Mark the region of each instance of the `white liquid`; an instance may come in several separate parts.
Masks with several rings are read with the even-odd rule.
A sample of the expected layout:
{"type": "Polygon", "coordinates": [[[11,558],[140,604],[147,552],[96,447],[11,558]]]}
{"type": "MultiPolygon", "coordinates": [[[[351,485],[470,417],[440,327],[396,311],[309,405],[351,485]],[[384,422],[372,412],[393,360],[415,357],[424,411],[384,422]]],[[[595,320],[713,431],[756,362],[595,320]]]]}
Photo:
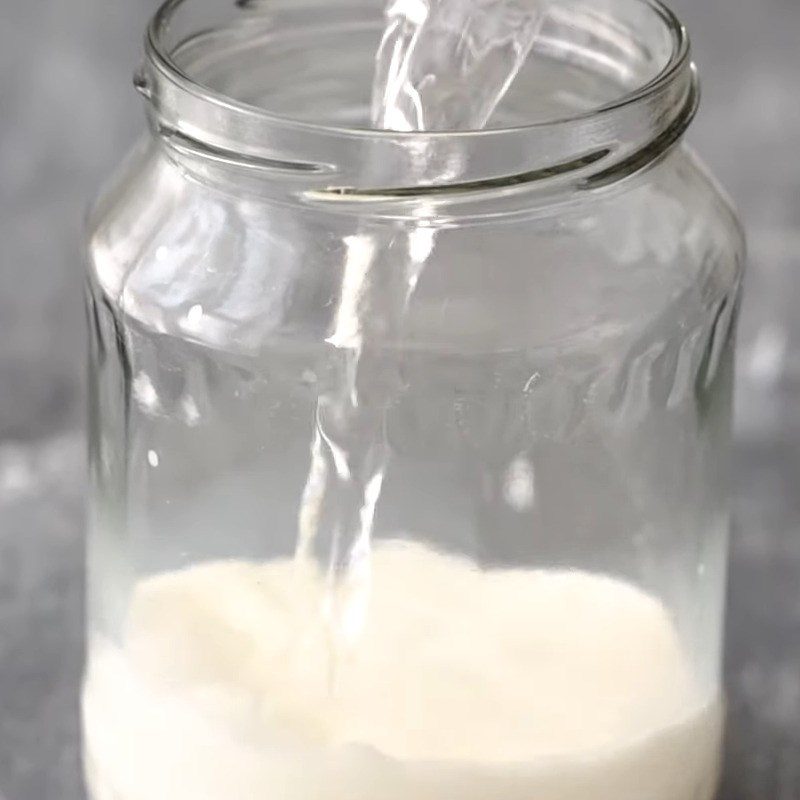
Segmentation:
{"type": "Polygon", "coordinates": [[[622,581],[580,572],[478,571],[465,562],[416,545],[392,543],[378,546],[373,556],[374,586],[370,609],[357,649],[342,666],[334,694],[330,694],[326,629],[312,609],[325,595],[325,583],[312,572],[301,576],[291,561],[213,563],[143,581],[135,591],[124,645],[93,642],[84,694],[85,752],[93,800],[535,800],[705,800],[711,796],[716,778],[720,715],[715,699],[699,696],[667,612],[659,602],[622,581]]]}

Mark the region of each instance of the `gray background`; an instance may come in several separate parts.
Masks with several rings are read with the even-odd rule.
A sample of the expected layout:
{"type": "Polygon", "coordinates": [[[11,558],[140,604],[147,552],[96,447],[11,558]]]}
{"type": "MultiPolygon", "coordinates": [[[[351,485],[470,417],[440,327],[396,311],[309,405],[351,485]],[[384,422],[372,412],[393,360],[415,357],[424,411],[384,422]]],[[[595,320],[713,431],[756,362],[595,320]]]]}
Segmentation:
{"type": "MultiPolygon", "coordinates": [[[[83,326],[79,240],[83,210],[103,176],[111,170],[142,126],[142,108],[130,85],[146,20],[155,8],[155,0],[0,0],[0,699],[0,791],[9,800],[74,800],[80,797],[76,695],[81,657],[81,593],[83,461],[82,422],[83,326]]],[[[704,83],[704,103],[689,137],[736,200],[749,233],[751,264],[742,328],[737,395],[735,533],[732,558],[727,670],[731,706],[723,800],[796,800],[800,799],[800,376],[800,0],[675,0],[674,5],[691,29],[704,83]]]]}

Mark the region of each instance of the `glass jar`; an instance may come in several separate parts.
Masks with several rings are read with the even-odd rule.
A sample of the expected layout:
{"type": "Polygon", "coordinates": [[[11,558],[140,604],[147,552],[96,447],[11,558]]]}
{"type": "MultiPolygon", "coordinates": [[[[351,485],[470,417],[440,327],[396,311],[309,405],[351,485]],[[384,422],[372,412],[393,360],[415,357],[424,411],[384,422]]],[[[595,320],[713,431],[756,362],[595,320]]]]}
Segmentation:
{"type": "Polygon", "coordinates": [[[366,122],[374,57],[382,25],[381,4],[364,0],[252,0],[235,4],[170,0],[152,21],[137,86],[146,101],[149,129],[98,201],[89,222],[90,423],[89,644],[83,704],[85,766],[92,800],[266,800],[523,799],[706,800],[715,789],[721,722],[720,667],[728,517],[727,478],[734,336],[743,260],[742,234],[726,199],[681,139],[697,108],[697,87],[685,31],[657,0],[550,2],[533,54],[484,132],[402,133],[370,130],[366,122]]]}

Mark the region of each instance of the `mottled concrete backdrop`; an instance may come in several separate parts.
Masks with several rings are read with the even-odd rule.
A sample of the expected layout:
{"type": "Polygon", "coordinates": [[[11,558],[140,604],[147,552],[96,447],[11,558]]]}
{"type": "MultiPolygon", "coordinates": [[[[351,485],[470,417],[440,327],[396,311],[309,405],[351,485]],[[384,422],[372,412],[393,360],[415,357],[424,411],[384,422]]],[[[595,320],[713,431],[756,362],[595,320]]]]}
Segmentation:
{"type": "MultiPolygon", "coordinates": [[[[141,104],[129,86],[145,22],[156,6],[153,0],[0,0],[0,792],[9,800],[77,800],[81,795],[77,764],[76,692],[81,654],[82,415],[83,329],[79,240],[83,211],[98,183],[121,156],[142,124],[141,104]]],[[[674,0],[692,31],[704,83],[703,108],[690,137],[740,206],[750,239],[751,265],[739,362],[736,530],[732,562],[728,657],[731,721],[723,800],[799,800],[800,788],[800,302],[800,0],[674,0]]]]}

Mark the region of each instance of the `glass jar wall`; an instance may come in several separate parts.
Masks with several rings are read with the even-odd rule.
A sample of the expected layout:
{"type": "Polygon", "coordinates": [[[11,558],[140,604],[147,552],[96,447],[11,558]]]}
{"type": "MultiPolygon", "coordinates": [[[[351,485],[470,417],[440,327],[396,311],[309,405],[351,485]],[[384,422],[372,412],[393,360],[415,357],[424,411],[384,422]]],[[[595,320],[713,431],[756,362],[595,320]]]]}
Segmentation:
{"type": "Polygon", "coordinates": [[[485,132],[400,134],[367,129],[369,88],[382,22],[380,4],[351,0],[220,4],[187,0],[167,3],[151,25],[137,87],[145,98],[150,129],[97,202],[89,226],[90,424],[89,647],[84,696],[85,762],[93,800],[172,798],[543,798],[677,800],[712,796],[719,734],[720,660],[728,520],[727,479],[733,346],[743,253],[740,229],[722,194],[681,140],[698,97],[685,34],[667,9],[646,0],[552,3],[534,52],[485,132]]]}

